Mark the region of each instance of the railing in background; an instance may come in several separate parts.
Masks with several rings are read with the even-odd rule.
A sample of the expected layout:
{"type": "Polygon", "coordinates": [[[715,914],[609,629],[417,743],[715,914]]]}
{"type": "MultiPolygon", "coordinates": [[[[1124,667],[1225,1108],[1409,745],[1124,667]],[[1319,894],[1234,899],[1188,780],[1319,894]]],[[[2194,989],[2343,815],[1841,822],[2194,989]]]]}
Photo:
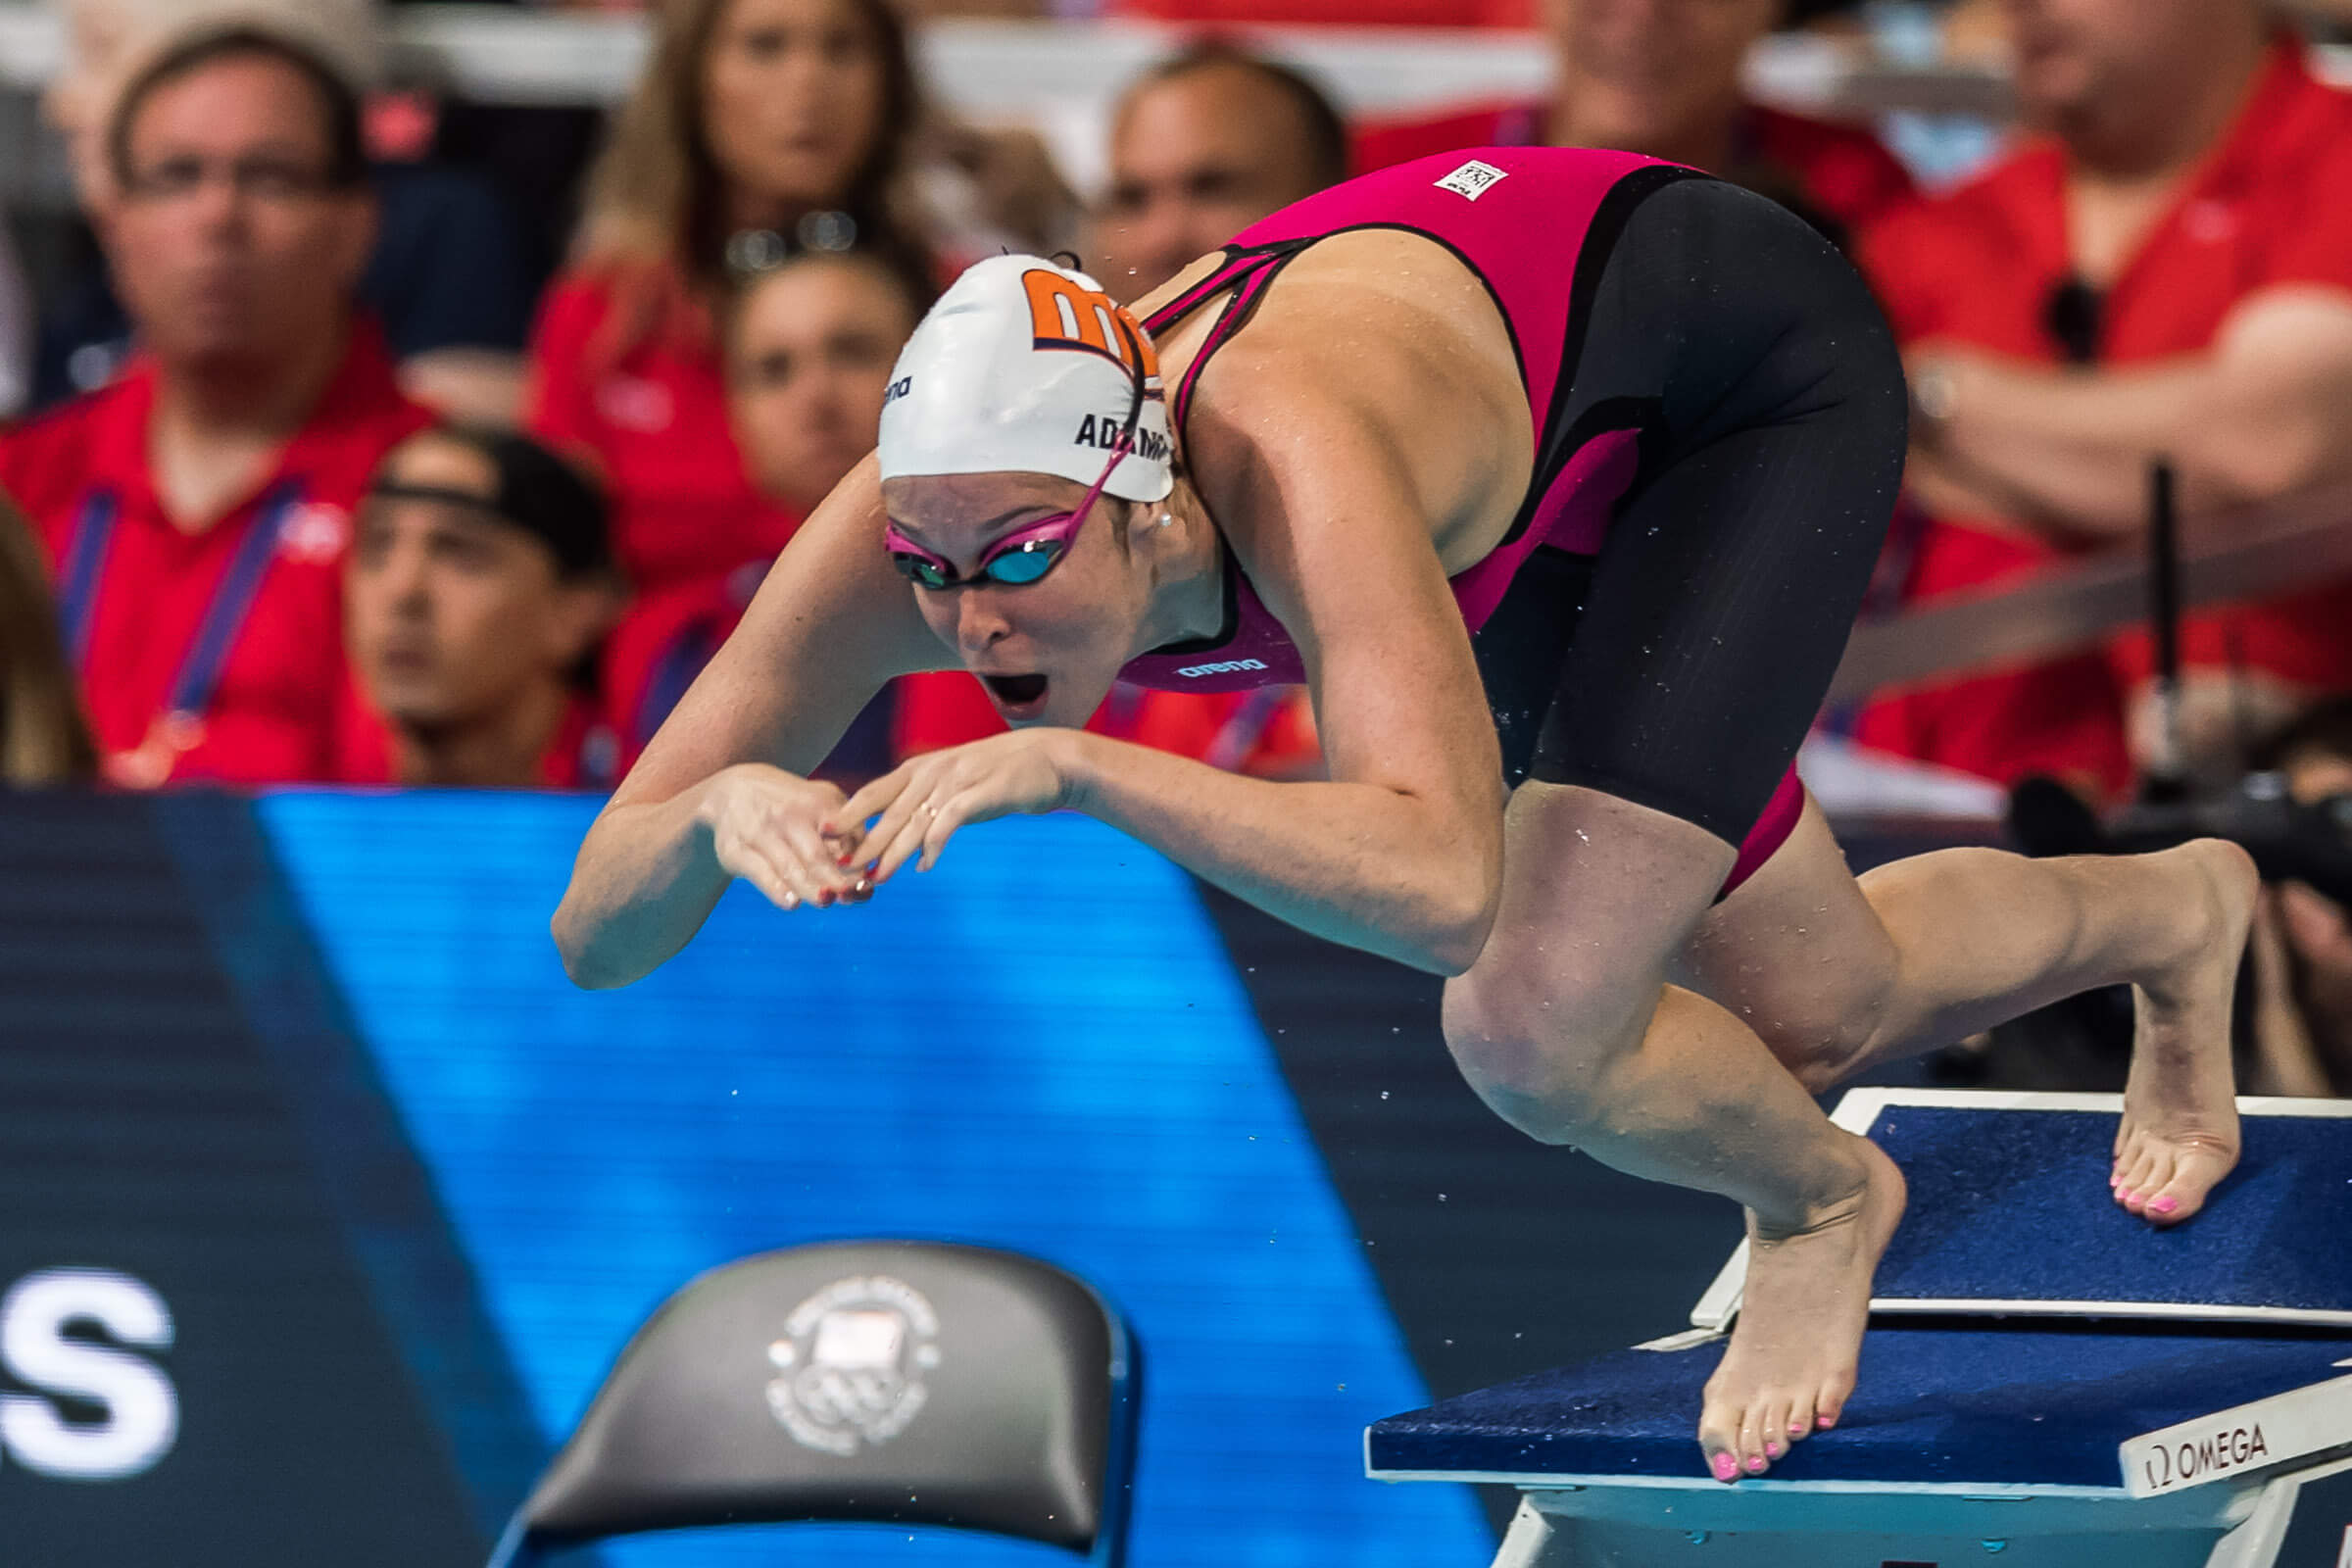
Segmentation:
{"type": "MultiPolygon", "coordinates": [[[[1876,692],[2047,660],[2091,647],[2115,632],[2146,624],[2148,561],[2143,547],[2134,541],[2001,588],[1955,594],[1898,616],[1855,628],[1829,696],[1832,704],[1860,700],[1876,692]]],[[[2346,482],[2273,506],[2190,517],[2183,522],[2180,591],[2183,610],[2261,600],[2352,573],[2352,484],[2346,482]]]]}

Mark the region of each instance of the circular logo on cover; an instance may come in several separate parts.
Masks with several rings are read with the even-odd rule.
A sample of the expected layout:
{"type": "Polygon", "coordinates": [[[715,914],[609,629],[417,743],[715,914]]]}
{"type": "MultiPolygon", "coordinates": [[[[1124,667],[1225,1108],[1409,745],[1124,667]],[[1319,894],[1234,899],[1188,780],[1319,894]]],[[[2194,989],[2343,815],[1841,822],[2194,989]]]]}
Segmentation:
{"type": "Polygon", "coordinates": [[[792,1439],[808,1447],[847,1458],[857,1454],[861,1444],[877,1447],[902,1432],[921,1410],[929,1395],[921,1377],[939,1366],[938,1319],[923,1295],[897,1279],[874,1275],[849,1277],[827,1285],[799,1305],[787,1319],[784,1335],[768,1347],[768,1359],[779,1374],[766,1385],[767,1405],[792,1439]]]}

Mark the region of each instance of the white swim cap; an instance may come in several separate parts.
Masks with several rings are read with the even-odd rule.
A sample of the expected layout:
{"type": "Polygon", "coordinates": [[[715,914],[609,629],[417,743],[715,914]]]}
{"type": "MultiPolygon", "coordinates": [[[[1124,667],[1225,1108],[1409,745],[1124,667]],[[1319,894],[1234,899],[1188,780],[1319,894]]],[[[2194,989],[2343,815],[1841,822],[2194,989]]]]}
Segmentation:
{"type": "Polygon", "coordinates": [[[1012,471],[1054,474],[1091,487],[1132,429],[1133,446],[1102,487],[1111,495],[1139,503],[1162,500],[1172,490],[1172,451],[1155,352],[1139,323],[1089,276],[1035,257],[1000,255],[967,269],[923,319],[898,359],[881,416],[878,454],[881,477],[1012,471]]]}

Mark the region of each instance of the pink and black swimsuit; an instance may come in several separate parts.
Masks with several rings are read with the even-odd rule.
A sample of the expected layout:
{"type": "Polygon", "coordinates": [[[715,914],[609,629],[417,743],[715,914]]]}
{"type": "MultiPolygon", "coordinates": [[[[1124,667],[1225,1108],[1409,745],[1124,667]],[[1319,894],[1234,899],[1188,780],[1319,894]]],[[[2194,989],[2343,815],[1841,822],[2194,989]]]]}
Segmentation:
{"type": "MultiPolygon", "coordinates": [[[[1807,225],[1766,199],[1677,166],[1606,151],[1494,147],[1403,164],[1341,185],[1277,213],[1236,237],[1218,268],[1145,323],[1155,334],[1222,298],[1218,318],[1171,396],[1179,432],[1204,367],[1250,320],[1282,269],[1319,239],[1357,228],[1399,228],[1442,243],[1486,285],[1510,331],[1527,396],[1537,461],[1520,511],[1501,543],[1450,582],[1475,648],[1510,777],[1587,786],[1688,819],[1741,849],[1729,888],[1749,875],[1791,832],[1802,805],[1791,762],[1839,657],[1889,518],[1904,454],[1906,405],[1899,363],[1876,305],[1850,267],[1807,225]]],[[[1160,690],[1226,691],[1304,679],[1298,652],[1228,554],[1228,616],[1221,636],[1137,659],[1124,677],[1160,690]]]]}

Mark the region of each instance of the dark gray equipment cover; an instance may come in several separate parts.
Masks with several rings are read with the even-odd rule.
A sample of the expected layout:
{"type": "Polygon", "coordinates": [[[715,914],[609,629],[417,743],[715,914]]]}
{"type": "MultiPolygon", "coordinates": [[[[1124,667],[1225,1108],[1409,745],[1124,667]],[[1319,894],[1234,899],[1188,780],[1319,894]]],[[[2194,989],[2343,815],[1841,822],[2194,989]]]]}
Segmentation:
{"type": "Polygon", "coordinates": [[[754,1256],[700,1276],[667,1300],[628,1343],[572,1437],[539,1481],[492,1562],[502,1568],[528,1547],[668,1528],[812,1520],[851,1520],[958,1527],[1040,1541],[1114,1565],[1121,1556],[1140,1371],[1121,1318],[1084,1282],[1044,1262],[1008,1252],[944,1244],[876,1242],[815,1245],[754,1256]]]}

